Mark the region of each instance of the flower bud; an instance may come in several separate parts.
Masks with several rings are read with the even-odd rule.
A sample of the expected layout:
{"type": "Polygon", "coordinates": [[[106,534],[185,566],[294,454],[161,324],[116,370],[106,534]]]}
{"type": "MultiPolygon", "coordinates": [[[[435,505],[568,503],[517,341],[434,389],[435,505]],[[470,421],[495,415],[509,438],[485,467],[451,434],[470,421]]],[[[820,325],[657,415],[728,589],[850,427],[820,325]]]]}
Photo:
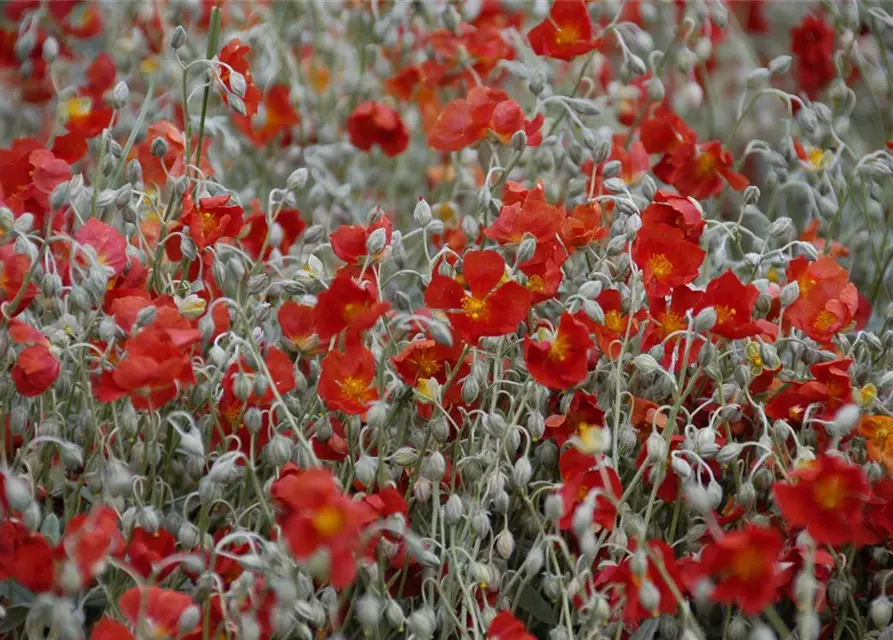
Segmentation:
{"type": "Polygon", "coordinates": [[[171,35],[169,44],[172,49],[177,50],[181,48],[186,43],[187,33],[182,25],[178,25],[174,30],[171,35]]]}
{"type": "Polygon", "coordinates": [[[532,259],[536,250],[537,243],[535,238],[530,233],[525,233],[521,241],[517,250],[517,261],[520,263],[525,263],[532,259]]]}
{"type": "Polygon", "coordinates": [[[660,604],[660,593],[656,586],[649,580],[644,580],[640,586],[638,595],[640,604],[646,611],[655,612],[659,610],[660,604]]]}
{"type": "Polygon", "coordinates": [[[120,109],[127,104],[129,97],[129,89],[127,83],[123,81],[119,81],[115,86],[112,93],[112,103],[114,107],[120,109]]]}
{"type": "Polygon", "coordinates": [[[309,173],[307,168],[301,167],[292,172],[288,177],[286,181],[286,188],[290,191],[301,191],[306,185],[309,178],[309,173]]]}
{"type": "Polygon", "coordinates": [[[521,456],[516,462],[513,467],[512,474],[512,481],[515,486],[521,488],[526,488],[532,476],[532,467],[530,461],[526,456],[521,456]]]}
{"type": "Polygon", "coordinates": [[[783,286],[779,298],[782,306],[787,307],[794,303],[800,295],[799,285],[797,281],[795,280],[783,286]]]}
{"type": "Polygon", "coordinates": [[[514,550],[515,546],[514,538],[512,534],[508,529],[504,529],[496,538],[495,547],[497,552],[503,560],[508,560],[514,550]]]}
{"type": "Polygon", "coordinates": [[[693,328],[695,331],[700,333],[710,331],[715,325],[717,321],[717,313],[714,307],[706,307],[696,314],[693,321],[693,328]]]}
{"type": "Polygon", "coordinates": [[[385,228],[376,228],[366,240],[366,249],[368,254],[373,256],[378,254],[385,248],[387,241],[387,234],[385,228]]]}
{"type": "Polygon", "coordinates": [[[660,368],[660,366],[656,360],[650,355],[645,353],[643,353],[636,356],[633,361],[636,368],[643,374],[649,374],[660,368]]]}
{"type": "Polygon", "coordinates": [[[463,502],[460,496],[456,494],[452,494],[447,501],[443,508],[444,520],[449,525],[454,525],[460,521],[464,513],[464,507],[463,502]]]}
{"type": "Polygon", "coordinates": [[[664,437],[659,433],[655,431],[650,434],[646,442],[647,459],[651,462],[661,462],[665,460],[668,454],[668,446],[664,437]]]}
{"type": "Polygon", "coordinates": [[[870,617],[877,628],[882,629],[886,628],[890,623],[893,612],[893,607],[890,600],[887,596],[883,595],[874,599],[871,603],[869,613],[870,617]]]}

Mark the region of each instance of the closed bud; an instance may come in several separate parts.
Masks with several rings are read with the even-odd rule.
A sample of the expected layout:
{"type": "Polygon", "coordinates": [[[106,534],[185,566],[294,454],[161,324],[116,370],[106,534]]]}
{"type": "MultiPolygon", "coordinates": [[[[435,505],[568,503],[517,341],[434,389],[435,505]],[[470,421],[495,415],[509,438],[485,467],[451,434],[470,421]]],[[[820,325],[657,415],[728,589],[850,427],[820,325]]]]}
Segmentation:
{"type": "Polygon", "coordinates": [[[788,307],[796,301],[800,294],[798,281],[794,280],[782,287],[780,295],[780,302],[783,307],[788,307]]]}
{"type": "Polygon", "coordinates": [[[512,474],[512,480],[515,486],[519,488],[526,488],[532,476],[532,467],[529,459],[525,456],[521,456],[516,462],[513,467],[512,474]]]}
{"type": "Polygon", "coordinates": [[[368,254],[373,256],[378,254],[385,248],[387,241],[387,234],[385,228],[378,228],[371,233],[366,242],[366,249],[368,254]]]}
{"type": "Polygon", "coordinates": [[[511,142],[512,148],[517,152],[523,151],[527,147],[528,138],[526,132],[523,130],[518,130],[512,135],[511,142]]]}
{"type": "Polygon", "coordinates": [[[714,307],[706,307],[696,314],[693,321],[693,329],[698,333],[709,331],[714,327],[717,321],[717,313],[714,307]]]}
{"type": "Polygon", "coordinates": [[[292,172],[288,177],[286,181],[286,188],[291,191],[301,191],[306,185],[309,178],[309,173],[307,168],[301,167],[292,172]]]}
{"type": "Polygon", "coordinates": [[[178,25],[174,30],[171,35],[169,44],[172,49],[177,50],[181,48],[186,43],[187,33],[182,25],[178,25]]]}
{"type": "Polygon", "coordinates": [[[428,204],[426,200],[420,197],[413,211],[413,216],[416,223],[423,228],[427,226],[431,221],[433,217],[430,205],[428,204]]]}
{"type": "Polygon", "coordinates": [[[668,446],[666,441],[662,435],[655,431],[650,434],[646,442],[647,457],[650,462],[662,462],[666,459],[668,452],[668,446]]]}
{"type": "Polygon", "coordinates": [[[597,142],[592,149],[593,161],[597,164],[599,164],[606,161],[611,152],[611,142],[603,139],[597,142]]]}
{"type": "Polygon", "coordinates": [[[497,535],[495,545],[497,552],[503,560],[508,560],[514,551],[515,545],[513,534],[507,529],[505,529],[497,535]]]}
{"type": "Polygon", "coordinates": [[[655,371],[661,367],[656,360],[649,354],[644,353],[636,356],[633,361],[636,368],[642,373],[647,375],[655,371]]]}
{"type": "Polygon", "coordinates": [[[123,81],[119,81],[115,86],[112,93],[112,103],[114,107],[120,109],[127,104],[129,97],[129,89],[127,83],[123,81]]]}
{"type": "Polygon", "coordinates": [[[704,514],[711,512],[713,507],[711,497],[706,489],[696,482],[689,482],[684,485],[684,495],[688,503],[698,512],[704,514]]]}
{"type": "Polygon", "coordinates": [[[162,158],[167,154],[168,150],[168,146],[167,142],[164,138],[160,137],[156,137],[151,143],[150,148],[152,155],[158,158],[162,158]]]}
{"type": "Polygon", "coordinates": [[[660,607],[660,592],[654,584],[654,583],[649,580],[644,580],[639,589],[639,602],[646,611],[653,612],[657,612],[660,607]]]}
{"type": "Polygon", "coordinates": [[[887,627],[893,617],[893,607],[889,598],[884,595],[880,595],[871,602],[869,614],[873,622],[878,629],[883,629],[887,627]]]}
{"type": "Polygon", "coordinates": [[[516,256],[519,263],[523,263],[527,262],[533,258],[537,245],[536,240],[530,233],[525,233],[518,247],[516,256]]]}
{"type": "Polygon", "coordinates": [[[435,451],[422,462],[421,469],[421,475],[432,482],[438,482],[443,478],[446,468],[446,463],[444,457],[439,451],[435,451]]]}
{"type": "Polygon", "coordinates": [[[443,508],[444,521],[449,525],[455,525],[460,521],[464,513],[464,505],[462,499],[456,494],[452,494],[447,501],[443,508]]]}
{"type": "Polygon", "coordinates": [[[847,404],[840,408],[836,413],[832,422],[831,427],[834,434],[842,437],[849,434],[857,425],[860,419],[860,410],[857,404],[847,404]]]}

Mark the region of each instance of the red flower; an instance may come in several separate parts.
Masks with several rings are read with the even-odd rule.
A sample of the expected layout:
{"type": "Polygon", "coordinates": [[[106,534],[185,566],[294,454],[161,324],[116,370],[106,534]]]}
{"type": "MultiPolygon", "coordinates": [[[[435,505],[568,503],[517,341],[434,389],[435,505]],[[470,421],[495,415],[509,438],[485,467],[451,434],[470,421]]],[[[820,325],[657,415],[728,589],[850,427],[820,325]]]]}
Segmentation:
{"type": "Polygon", "coordinates": [[[24,348],[19,354],[11,371],[11,376],[18,392],[23,396],[32,397],[40,395],[52,386],[60,374],[61,366],[48,347],[43,345],[32,345],[24,348]]]}
{"type": "Polygon", "coordinates": [[[360,149],[368,152],[375,143],[390,157],[395,157],[405,151],[409,143],[409,137],[399,113],[394,109],[382,103],[371,100],[359,105],[349,117],[347,123],[347,129],[351,144],[360,149]]]}
{"type": "Polygon", "coordinates": [[[490,624],[487,633],[487,640],[535,640],[535,636],[528,633],[523,623],[516,619],[512,612],[508,611],[500,611],[494,618],[490,624]]]}
{"type": "Polygon", "coordinates": [[[472,343],[485,336],[499,336],[515,331],[520,323],[526,316],[531,303],[531,293],[517,282],[510,280],[502,284],[506,276],[504,259],[496,251],[486,250],[466,253],[463,263],[464,278],[470,288],[468,292],[457,280],[435,273],[425,292],[426,305],[433,309],[447,310],[446,314],[455,332],[465,340],[472,343]]]}
{"type": "Polygon", "coordinates": [[[705,573],[715,578],[717,584],[710,597],[714,601],[727,604],[736,603],[744,615],[755,616],[776,600],[783,577],[777,562],[784,543],[777,531],[749,524],[741,530],[728,533],[704,549],[701,556],[701,567],[705,573]]]}
{"type": "Polygon", "coordinates": [[[300,123],[300,116],[291,103],[289,97],[289,87],[285,85],[274,85],[268,89],[263,98],[264,112],[264,118],[262,122],[258,122],[258,116],[253,117],[234,114],[233,119],[236,126],[256,147],[261,148],[266,146],[280,134],[284,134],[286,139],[291,128],[300,123]]]}
{"type": "Polygon", "coordinates": [[[278,312],[277,316],[282,334],[282,339],[288,349],[310,355],[317,351],[319,339],[316,333],[316,312],[313,306],[300,305],[290,300],[283,303],[278,312]]]}
{"type": "Polygon", "coordinates": [[[595,301],[601,308],[604,314],[604,323],[596,323],[582,310],[576,313],[575,317],[589,328],[596,336],[596,340],[599,348],[609,359],[616,359],[619,355],[621,344],[625,338],[628,331],[630,336],[637,334],[639,326],[638,322],[640,318],[623,313],[621,294],[617,289],[609,289],[599,294],[595,301]]]}
{"type": "Polygon", "coordinates": [[[669,163],[669,157],[682,147],[695,144],[697,140],[697,135],[678,115],[662,104],[655,111],[652,116],[644,119],[640,128],[640,135],[643,145],[649,154],[665,154],[664,158],[655,167],[655,174],[663,179],[662,175],[669,167],[663,170],[659,167],[669,163]]]}
{"type": "Polygon", "coordinates": [[[282,209],[277,212],[272,222],[272,228],[268,224],[266,214],[260,209],[258,204],[254,201],[252,213],[245,218],[245,225],[247,232],[241,234],[241,246],[256,259],[263,257],[265,261],[269,259],[275,249],[285,256],[304,231],[306,225],[298,209],[282,209]]]}
{"type": "Polygon", "coordinates": [[[546,436],[551,438],[558,447],[562,447],[572,436],[586,442],[591,429],[601,430],[605,423],[605,415],[598,405],[596,397],[584,391],[576,391],[565,414],[554,414],[545,419],[546,436]]]}
{"type": "Polygon", "coordinates": [[[623,494],[623,486],[617,473],[613,468],[606,465],[597,457],[583,453],[575,448],[568,448],[563,451],[559,459],[559,467],[564,483],[558,491],[563,503],[563,515],[559,522],[559,528],[563,530],[571,530],[576,508],[584,502],[591,491],[597,491],[592,523],[610,531],[614,528],[617,515],[616,503],[623,494]]]}
{"type": "MultiPolygon", "coordinates": [[[[272,379],[273,385],[278,394],[283,395],[294,389],[296,384],[293,365],[290,358],[278,348],[272,347],[267,350],[264,364],[272,379]]],[[[234,387],[236,375],[246,375],[252,383],[252,390],[244,402],[252,405],[271,403],[276,397],[273,392],[273,388],[267,387],[261,396],[255,391],[253,384],[259,374],[244,358],[231,365],[224,376],[222,384],[225,393],[224,397],[234,397],[234,387]]]]}
{"type": "MultiPolygon", "coordinates": [[[[384,229],[386,238],[385,247],[390,244],[393,226],[388,216],[382,216],[377,220],[367,226],[357,225],[343,225],[330,234],[330,241],[333,253],[339,258],[350,265],[362,265],[367,256],[367,242],[372,233],[379,229],[384,229]]],[[[372,259],[376,259],[381,256],[368,256],[372,259]]]]}
{"type": "Polygon", "coordinates": [[[731,154],[723,148],[718,140],[697,145],[691,144],[681,145],[678,149],[665,159],[666,163],[662,165],[663,171],[658,171],[658,166],[655,167],[655,173],[659,178],[675,187],[682,195],[701,200],[721,193],[726,181],[736,192],[744,189],[749,183],[747,178],[734,170],[731,154]]]}
{"type": "Polygon", "coordinates": [[[85,224],[76,231],[73,237],[79,244],[91,247],[95,252],[99,264],[113,270],[116,275],[122,274],[128,262],[126,252],[127,242],[123,235],[116,229],[102,222],[96,218],[90,218],[85,224]]]}
{"type": "Polygon", "coordinates": [[[454,373],[453,378],[460,381],[469,367],[466,361],[459,364],[459,357],[462,352],[462,348],[458,343],[450,346],[440,344],[431,339],[418,339],[412,341],[396,356],[392,357],[391,362],[400,378],[409,385],[416,386],[420,380],[434,378],[443,385],[447,380],[447,368],[454,373]]]}
{"type": "Polygon", "coordinates": [[[339,410],[347,414],[356,415],[365,413],[370,403],[378,399],[379,395],[374,383],[376,368],[375,358],[369,350],[359,345],[354,345],[345,352],[332,351],[323,359],[321,375],[318,384],[318,393],[330,410],[339,410]]]}
{"type": "Polygon", "coordinates": [[[703,218],[703,211],[696,200],[667,192],[659,189],[655,194],[653,202],[642,212],[642,220],[643,226],[650,226],[660,223],[681,229],[685,234],[686,239],[694,243],[698,242],[706,224],[703,218]]]}
{"type": "Polygon", "coordinates": [[[859,305],[857,288],[849,281],[849,273],[830,256],[823,256],[811,264],[802,256],[791,261],[788,270],[788,280],[797,280],[799,287],[799,296],[787,311],[786,316],[795,327],[817,342],[828,344],[836,333],[846,328],[853,322],[859,305]]]}
{"type": "MultiPolygon", "coordinates": [[[[186,167],[189,161],[185,156],[185,149],[186,141],[184,135],[175,125],[168,121],[160,121],[149,126],[145,140],[137,149],[136,156],[142,168],[144,181],[149,184],[165,185],[168,175],[174,177],[183,177],[186,173],[186,167]],[[167,147],[167,152],[160,159],[152,153],[152,143],[157,139],[163,139],[167,147]]],[[[205,137],[202,152],[202,164],[200,168],[206,178],[214,172],[207,160],[206,146],[211,142],[205,137]]]]}
{"type": "Polygon", "coordinates": [[[556,0],[547,18],[528,33],[528,38],[534,52],[538,55],[569,61],[594,49],[598,44],[598,40],[593,38],[593,27],[584,0],[556,0]]]}
{"type": "Polygon", "coordinates": [[[76,515],[67,523],[61,544],[70,560],[74,563],[83,581],[88,583],[102,566],[107,557],[122,550],[123,546],[123,539],[119,530],[119,521],[117,513],[110,506],[94,506],[88,513],[76,515]]]}
{"type": "Polygon", "coordinates": [[[728,270],[720,276],[709,283],[698,307],[698,311],[704,308],[713,307],[717,315],[717,321],[711,332],[733,340],[756,335],[760,333],[760,328],[752,319],[753,308],[760,293],[753,284],[744,285],[732,271],[728,270]]]}
{"type": "Polygon", "coordinates": [[[90,640],[133,640],[134,636],[125,625],[108,617],[102,617],[94,626],[90,635],[90,640]]]}
{"type": "Polygon", "coordinates": [[[57,157],[34,139],[28,138],[14,140],[9,150],[0,150],[0,187],[5,205],[16,214],[30,212],[35,216],[37,229],[43,229],[43,217],[50,211],[49,196],[58,185],[69,180],[72,174],[67,162],[57,157]]]}
{"type": "Polygon", "coordinates": [[[183,214],[181,218],[182,223],[189,226],[189,233],[199,252],[223,239],[232,239],[239,235],[243,224],[243,210],[240,206],[227,204],[230,199],[229,194],[199,199],[197,208],[192,198],[191,194],[187,193],[183,199],[183,214]]]}
{"type": "Polygon", "coordinates": [[[813,14],[807,14],[800,25],[791,30],[791,50],[795,58],[794,73],[803,91],[812,99],[832,80],[837,76],[832,56],[835,50],[835,29],[827,24],[819,17],[813,14]]]}
{"type": "Polygon", "coordinates": [[[516,131],[523,130],[527,134],[529,146],[537,146],[542,141],[540,130],[544,117],[539,113],[533,121],[526,121],[519,105],[510,99],[505,91],[477,86],[471,89],[466,98],[453,100],[445,106],[435,122],[428,138],[428,144],[431,148],[443,151],[457,151],[480,141],[490,132],[503,144],[508,143],[516,131]]]}
{"type": "Polygon", "coordinates": [[[667,295],[674,287],[688,284],[697,278],[705,253],[697,244],[686,240],[684,233],[677,228],[658,223],[650,226],[643,226],[638,233],[632,247],[632,258],[642,271],[646,292],[650,296],[658,297],[667,295]]]}
{"type": "Polygon", "coordinates": [[[262,97],[260,91],[254,84],[249,65],[245,56],[251,52],[251,48],[243,43],[238,38],[228,42],[221,50],[219,55],[218,78],[220,84],[223,89],[222,96],[225,103],[230,104],[230,95],[236,95],[245,103],[245,116],[250,117],[256,113],[262,97]],[[241,74],[245,81],[245,89],[241,96],[234,90],[232,82],[233,72],[241,74]]]}
{"type": "Polygon", "coordinates": [[[528,371],[534,380],[551,389],[566,390],[582,382],[588,373],[588,351],[593,345],[587,327],[568,313],[564,313],[560,318],[558,328],[550,340],[533,341],[528,335],[524,342],[524,356],[528,371]]]}
{"type": "Polygon", "coordinates": [[[838,546],[854,541],[856,536],[862,528],[864,507],[870,495],[868,482],[861,469],[834,456],[821,456],[815,461],[791,474],[793,483],[775,483],[774,488],[775,498],[787,523],[792,527],[804,528],[817,543],[838,546]]]}
{"type": "MultiPolygon", "coordinates": [[[[651,556],[647,556],[647,567],[644,575],[638,576],[631,566],[631,556],[627,555],[619,565],[603,567],[595,573],[595,587],[607,586],[612,589],[612,607],[624,602],[623,621],[628,624],[637,622],[662,614],[675,615],[678,608],[678,602],[669,585],[657,567],[651,556]],[[645,608],[640,601],[640,592],[643,584],[646,580],[658,589],[659,601],[657,608],[650,610],[645,608]]],[[[672,582],[678,589],[682,583],[680,570],[672,550],[667,544],[659,540],[650,540],[647,545],[651,552],[659,558],[672,582]]]]}
{"type": "Polygon", "coordinates": [[[528,191],[522,201],[502,207],[498,217],[484,232],[487,237],[502,244],[519,243],[526,233],[532,235],[538,243],[555,243],[565,217],[563,208],[553,206],[546,203],[544,188],[539,184],[537,187],[528,191]]]}
{"type": "Polygon", "coordinates": [[[185,593],[153,586],[144,588],[135,586],[126,590],[119,599],[118,607],[133,627],[147,629],[151,638],[182,638],[199,625],[199,616],[195,616],[196,626],[184,629],[180,622],[185,612],[191,608],[198,608],[190,596],[185,593]]]}
{"type": "Polygon", "coordinates": [[[308,560],[318,549],[326,549],[329,554],[329,580],[335,588],[347,587],[354,580],[356,573],[356,553],[359,547],[359,534],[364,524],[374,518],[374,512],[364,503],[354,501],[340,490],[329,470],[316,468],[282,475],[271,487],[271,496],[278,506],[281,513],[277,519],[290,550],[298,560],[308,560]]]}
{"type": "Polygon", "coordinates": [[[328,289],[319,295],[315,311],[316,315],[314,320],[320,340],[324,342],[346,330],[350,332],[361,332],[371,328],[375,323],[389,308],[389,304],[378,300],[377,293],[371,283],[357,283],[349,274],[342,274],[335,278],[328,289]]]}
{"type": "Polygon", "coordinates": [[[592,201],[575,206],[571,213],[564,219],[559,233],[564,246],[570,253],[578,248],[585,247],[596,241],[607,237],[609,230],[602,222],[602,211],[598,202],[592,201]]]}
{"type": "Polygon", "coordinates": [[[176,397],[179,388],[196,382],[189,352],[190,348],[201,340],[200,332],[192,328],[176,311],[161,309],[155,322],[127,342],[126,356],[118,362],[114,370],[102,372],[94,381],[93,387],[94,395],[100,402],[110,403],[128,394],[134,407],[138,409],[157,409],[176,397]],[[183,322],[180,326],[164,327],[160,321],[167,314],[173,314],[183,322]]]}
{"type": "MultiPolygon", "coordinates": [[[[674,288],[669,304],[664,297],[650,298],[649,303],[649,311],[650,321],[646,324],[642,344],[643,350],[647,350],[666,340],[665,346],[665,356],[662,364],[668,368],[674,359],[681,367],[685,340],[685,336],[679,332],[684,332],[688,326],[687,313],[696,313],[700,307],[703,294],[686,286],[674,288]]],[[[689,350],[690,361],[696,358],[702,345],[701,340],[692,340],[689,350]]]]}
{"type": "MultiPolygon", "coordinates": [[[[141,527],[136,527],[132,532],[126,549],[126,553],[132,567],[146,579],[154,572],[158,564],[175,553],[177,542],[175,537],[164,528],[160,528],[153,533],[141,527]]],[[[172,573],[176,566],[173,562],[155,573],[155,580],[160,581],[172,573]]]]}

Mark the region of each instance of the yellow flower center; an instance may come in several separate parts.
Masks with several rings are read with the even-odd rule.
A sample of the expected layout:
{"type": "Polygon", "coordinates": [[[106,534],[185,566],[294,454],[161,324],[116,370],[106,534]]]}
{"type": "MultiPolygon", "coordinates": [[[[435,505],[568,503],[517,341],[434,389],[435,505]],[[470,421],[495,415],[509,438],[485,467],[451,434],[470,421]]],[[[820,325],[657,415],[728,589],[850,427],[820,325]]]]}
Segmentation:
{"type": "Polygon", "coordinates": [[[366,380],[354,377],[347,377],[341,382],[341,386],[345,394],[356,399],[363,399],[368,388],[368,384],[366,380]]]}
{"type": "Polygon", "coordinates": [[[569,353],[570,345],[569,345],[566,337],[561,335],[557,335],[551,344],[548,355],[549,359],[555,361],[563,361],[567,359],[569,353]]]}
{"type": "Polygon", "coordinates": [[[648,263],[653,276],[659,280],[662,280],[672,273],[673,269],[673,265],[672,264],[665,254],[656,254],[651,256],[648,263]]]}
{"type": "Polygon", "coordinates": [[[331,537],[340,531],[344,526],[346,520],[342,511],[332,506],[324,506],[316,512],[312,518],[312,524],[317,533],[323,537],[331,537]]]}
{"type": "Polygon", "coordinates": [[[615,310],[612,310],[605,314],[605,326],[612,331],[618,333],[624,330],[621,316],[619,312],[615,310]]]}
{"type": "Polygon", "coordinates": [[[545,283],[543,278],[539,275],[534,275],[529,278],[526,285],[528,289],[536,293],[545,293],[545,283]]]}
{"type": "Polygon", "coordinates": [[[820,312],[813,323],[813,327],[821,331],[827,331],[836,323],[837,319],[835,315],[829,311],[825,310],[820,312]]]}
{"type": "Polygon", "coordinates": [[[725,305],[721,305],[716,307],[717,317],[717,324],[724,324],[734,319],[735,315],[736,317],[737,310],[729,307],[725,305]]]}
{"type": "Polygon", "coordinates": [[[844,487],[839,477],[835,476],[818,481],[814,489],[814,497],[823,510],[833,510],[838,507],[844,498],[844,487]]]}
{"type": "Polygon", "coordinates": [[[462,301],[462,307],[466,316],[476,321],[488,316],[488,306],[486,301],[470,296],[466,296],[462,301]]]}

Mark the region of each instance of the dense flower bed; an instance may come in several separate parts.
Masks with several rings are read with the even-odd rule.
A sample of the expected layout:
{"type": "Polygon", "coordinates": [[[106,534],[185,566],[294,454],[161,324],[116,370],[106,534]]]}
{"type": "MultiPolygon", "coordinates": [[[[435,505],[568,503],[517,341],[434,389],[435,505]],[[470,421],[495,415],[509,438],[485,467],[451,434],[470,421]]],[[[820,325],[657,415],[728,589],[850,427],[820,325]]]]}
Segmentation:
{"type": "Polygon", "coordinates": [[[881,3],[693,0],[429,0],[185,1],[7,0],[0,30],[0,355],[0,637],[15,639],[247,638],[729,639],[893,638],[893,304],[893,68],[893,19],[881,3]]]}

